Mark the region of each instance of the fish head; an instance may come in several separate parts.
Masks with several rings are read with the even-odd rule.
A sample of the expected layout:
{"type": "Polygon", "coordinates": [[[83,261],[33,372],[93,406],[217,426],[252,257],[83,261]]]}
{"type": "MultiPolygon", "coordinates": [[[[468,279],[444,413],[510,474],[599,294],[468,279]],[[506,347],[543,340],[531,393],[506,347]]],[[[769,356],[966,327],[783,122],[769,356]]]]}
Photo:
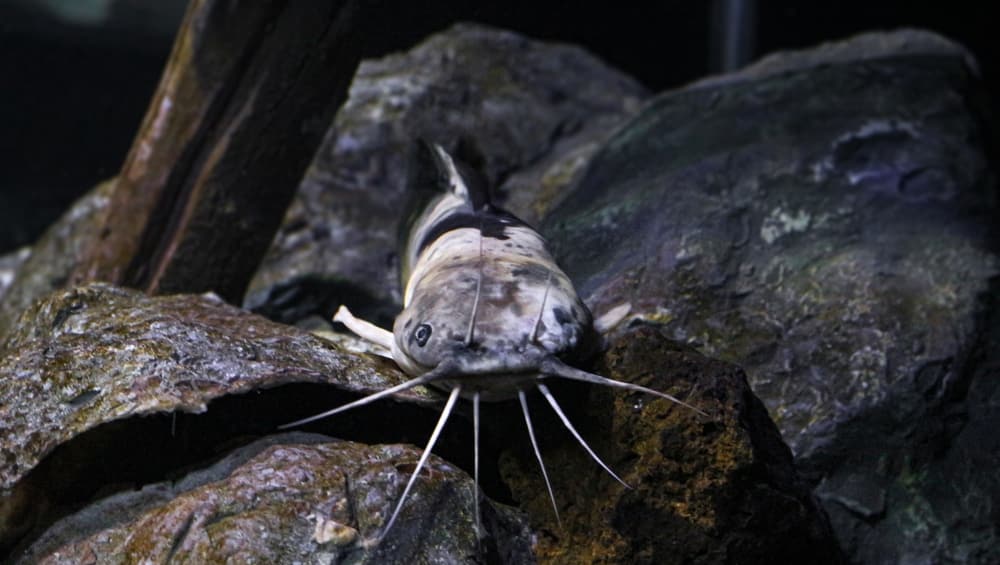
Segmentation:
{"type": "MultiPolygon", "coordinates": [[[[491,393],[491,397],[506,397],[514,394],[519,383],[538,377],[544,360],[577,352],[592,332],[589,312],[574,294],[563,296],[561,285],[555,285],[544,277],[528,277],[495,272],[504,265],[497,263],[484,270],[482,280],[470,275],[452,276],[445,269],[440,277],[426,282],[398,316],[394,325],[393,358],[408,373],[417,376],[445,366],[452,376],[442,382],[462,380],[465,389],[491,393]]],[[[462,273],[475,272],[465,268],[462,273]]]]}

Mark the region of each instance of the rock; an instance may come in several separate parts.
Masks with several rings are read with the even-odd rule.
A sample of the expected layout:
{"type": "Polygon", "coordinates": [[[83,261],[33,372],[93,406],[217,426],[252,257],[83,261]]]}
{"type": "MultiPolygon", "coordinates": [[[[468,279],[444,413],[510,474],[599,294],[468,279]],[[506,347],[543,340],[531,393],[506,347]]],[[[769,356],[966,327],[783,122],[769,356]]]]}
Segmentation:
{"type": "Polygon", "coordinates": [[[0,256],[0,304],[2,304],[4,295],[7,291],[21,267],[31,254],[31,247],[24,247],[16,251],[0,256]]]}
{"type": "Polygon", "coordinates": [[[69,283],[71,273],[96,238],[114,186],[114,181],[110,180],[100,184],[80,199],[55,223],[45,233],[33,246],[16,271],[10,272],[11,279],[5,285],[1,283],[0,298],[0,341],[6,335],[23,310],[34,301],[69,283]]]}
{"type": "Polygon", "coordinates": [[[794,51],[780,51],[763,57],[751,65],[734,72],[710,77],[697,81],[693,87],[715,87],[734,83],[773,77],[790,72],[807,71],[823,65],[854,64],[899,56],[916,57],[960,57],[971,72],[979,75],[978,64],[971,54],[955,42],[935,33],[919,29],[904,29],[893,32],[860,34],[849,39],[827,42],[812,48],[794,51]]]}
{"type": "MultiPolygon", "coordinates": [[[[473,543],[469,478],[453,466],[471,467],[471,425],[447,426],[437,449],[450,463],[435,459],[428,475],[442,480],[422,485],[387,544],[369,555],[352,543],[378,530],[419,452],[409,447],[307,442],[274,435],[276,426],[398,382],[402,375],[389,365],[223,304],[212,296],[147,297],[134,291],[97,284],[52,294],[27,310],[0,350],[0,409],[3,497],[0,501],[0,539],[9,558],[32,562],[84,560],[87,555],[147,555],[158,561],[182,555],[200,561],[239,556],[273,562],[296,556],[351,556],[383,564],[427,554],[426,562],[465,562],[473,543]],[[335,500],[346,500],[344,475],[358,501],[353,519],[334,512],[335,500]],[[217,467],[205,470],[205,462],[232,453],[217,467]],[[325,383],[325,387],[282,386],[293,382],[325,383]],[[240,450],[239,446],[260,435],[265,441],[240,450]]],[[[835,562],[837,555],[822,516],[792,468],[790,454],[737,369],[676,348],[652,328],[638,328],[618,338],[597,369],[606,374],[683,395],[712,413],[711,419],[646,397],[594,390],[593,399],[581,406],[578,393],[563,397],[581,429],[637,489],[630,492],[611,480],[573,444],[550,441],[559,424],[550,413],[536,410],[556,491],[572,493],[564,532],[552,527],[550,511],[524,438],[510,435],[521,415],[509,404],[487,408],[481,441],[482,483],[488,493],[504,494],[497,472],[498,449],[512,450],[504,465],[511,489],[534,523],[549,531],[538,549],[540,559],[551,562],[602,554],[610,564],[699,554],[703,562],[719,562],[728,551],[739,550],[747,562],[763,562],[776,556],[835,562]],[[669,525],[684,551],[664,541],[658,528],[669,525]],[[580,472],[592,478],[581,488],[580,472]]],[[[352,410],[349,417],[325,419],[309,428],[370,443],[390,438],[423,445],[438,414],[422,409],[438,399],[416,391],[388,403],[352,410]]],[[[526,563],[530,537],[522,518],[497,505],[484,506],[487,554],[498,563],[526,563]]]]}
{"type": "MultiPolygon", "coordinates": [[[[238,562],[464,563],[477,554],[472,480],[464,473],[436,456],[430,457],[428,471],[417,481],[404,511],[388,536],[377,547],[367,548],[364,541],[377,537],[409,475],[409,470],[420,454],[414,447],[394,445],[371,446],[334,440],[315,434],[295,433],[268,437],[235,451],[209,468],[191,474],[177,484],[161,483],[113,496],[60,521],[19,558],[21,563],[52,563],[85,562],[99,556],[98,563],[167,562],[238,562]]],[[[500,539],[487,538],[494,557],[509,563],[533,563],[527,530],[516,514],[507,509],[486,507],[487,525],[500,539]]]]}
{"type": "MultiPolygon", "coordinates": [[[[117,483],[142,483],[207,456],[238,436],[272,433],[278,426],[352,397],[328,393],[338,390],[356,395],[398,384],[404,376],[390,364],[351,354],[319,338],[239,310],[210,296],[182,295],[150,298],[134,291],[96,284],[53,294],[27,309],[0,349],[0,486],[0,517],[9,516],[0,526],[0,550],[36,525],[42,527],[66,509],[117,483]],[[294,382],[325,384],[318,391],[274,393],[269,398],[237,397],[230,405],[218,401],[204,418],[185,419],[182,413],[204,413],[212,400],[294,382]],[[146,444],[158,446],[149,453],[146,444]]],[[[414,392],[398,397],[427,407],[437,402],[428,393],[414,392]]],[[[363,416],[355,425],[372,431],[379,427],[363,416]]],[[[425,426],[431,425],[435,415],[427,410],[425,426]]],[[[351,434],[349,425],[340,432],[351,434]]]]}
{"type": "Polygon", "coordinates": [[[980,321],[997,306],[995,206],[984,149],[978,87],[967,51],[925,31],[867,35],[807,52],[772,56],[756,67],[659,96],[603,146],[572,194],[541,225],[559,260],[598,315],[627,303],[634,317],[664,325],[671,337],[746,368],[752,388],[766,404],[804,473],[814,481],[849,557],[860,562],[896,562],[917,554],[931,560],[998,561],[997,524],[980,508],[1000,505],[1000,483],[989,465],[963,466],[957,483],[971,488],[961,493],[930,483],[958,471],[962,458],[997,463],[997,452],[972,455],[969,441],[997,419],[996,407],[972,411],[973,391],[994,394],[985,380],[996,353],[976,353],[993,330],[980,321]]]}
{"type": "Polygon", "coordinates": [[[616,124],[632,113],[646,93],[638,84],[579,48],[531,41],[516,34],[465,23],[431,37],[408,52],[361,63],[348,95],[302,183],[281,229],[249,289],[244,306],[275,319],[294,323],[314,313],[328,319],[339,304],[346,303],[359,317],[390,322],[401,303],[397,269],[398,226],[405,218],[407,159],[417,137],[435,141],[481,169],[499,199],[527,221],[536,221],[578,175],[587,158],[616,124]]]}
{"type": "Polygon", "coordinates": [[[505,475],[516,498],[542,528],[537,549],[540,561],[548,563],[839,563],[841,557],[825,517],[810,494],[808,484],[796,475],[791,454],[760,401],[752,393],[739,367],[707,358],[664,337],[659,329],[641,324],[617,334],[596,368],[600,374],[674,394],[710,414],[706,417],[668,401],[589,386],[589,396],[574,418],[582,434],[632,489],[623,488],[592,461],[555,419],[543,419],[544,406],[532,412],[536,430],[543,430],[540,441],[564,527],[556,525],[548,497],[528,442],[522,440],[516,455],[505,458],[505,475]]]}

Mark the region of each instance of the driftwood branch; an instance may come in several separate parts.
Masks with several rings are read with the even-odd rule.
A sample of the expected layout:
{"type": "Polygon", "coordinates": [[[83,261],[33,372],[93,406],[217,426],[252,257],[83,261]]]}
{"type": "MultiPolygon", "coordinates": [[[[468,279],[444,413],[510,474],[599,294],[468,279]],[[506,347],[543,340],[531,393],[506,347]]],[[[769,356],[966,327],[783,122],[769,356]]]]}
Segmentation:
{"type": "Polygon", "coordinates": [[[221,0],[192,0],[160,83],[139,132],[120,173],[102,232],[72,277],[73,282],[101,280],[139,288],[151,293],[215,291],[228,300],[238,302],[259,260],[269,244],[300,179],[333,116],[345,97],[352,75],[363,54],[361,2],[353,0],[318,2],[279,0],[247,3],[221,0]]]}

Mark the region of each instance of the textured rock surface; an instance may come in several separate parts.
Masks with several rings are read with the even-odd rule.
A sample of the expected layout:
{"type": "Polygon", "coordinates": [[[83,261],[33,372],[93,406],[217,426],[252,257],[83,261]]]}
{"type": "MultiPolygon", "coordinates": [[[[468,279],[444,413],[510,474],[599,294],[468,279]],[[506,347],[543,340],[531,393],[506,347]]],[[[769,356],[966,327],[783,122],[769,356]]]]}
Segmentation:
{"type": "Polygon", "coordinates": [[[539,559],[548,563],[839,563],[841,558],[826,521],[812,497],[807,484],[796,475],[791,453],[759,400],[752,393],[741,370],[731,364],[709,359],[664,337],[658,328],[640,325],[614,336],[610,347],[596,367],[601,374],[671,393],[709,413],[708,418],[664,400],[596,387],[586,388],[587,398],[573,418],[583,435],[632,489],[623,488],[594,463],[554,418],[544,420],[547,406],[535,410],[536,429],[543,430],[540,440],[564,526],[557,527],[545,488],[525,437],[515,455],[505,458],[505,473],[515,497],[541,527],[538,548],[539,559]]]}
{"type": "MultiPolygon", "coordinates": [[[[369,537],[377,531],[419,454],[414,448],[341,443],[299,446],[278,436],[235,452],[213,468],[190,472],[246,436],[272,433],[276,424],[318,410],[260,389],[297,381],[325,382],[356,393],[391,386],[398,373],[382,364],[345,352],[314,337],[201,296],[148,297],[102,284],[56,293],[29,309],[4,344],[0,385],[4,494],[0,504],[0,531],[6,546],[29,534],[11,556],[23,561],[80,562],[91,556],[131,558],[141,554],[162,562],[173,558],[285,560],[333,555],[373,563],[400,562],[415,555],[429,563],[475,559],[470,478],[441,460],[436,460],[393,533],[377,550],[365,552],[353,536],[369,537]],[[178,421],[178,412],[206,411],[201,419],[178,421]],[[177,484],[155,482],[172,475],[182,477],[177,484]]],[[[791,455],[737,369],[674,347],[653,329],[639,328],[619,337],[599,368],[605,374],[682,394],[693,389],[696,403],[713,413],[710,419],[649,398],[595,390],[581,428],[616,456],[610,461],[637,490],[625,491],[564,437],[551,434],[560,424],[535,409],[545,442],[556,436],[558,449],[547,453],[557,492],[571,491],[564,530],[554,527],[538,472],[522,438],[509,436],[520,415],[509,405],[494,408],[507,413],[486,425],[484,465],[495,467],[497,443],[519,453],[508,459],[508,483],[535,523],[549,531],[538,556],[551,562],[587,562],[592,556],[619,563],[683,556],[716,563],[738,548],[750,563],[779,557],[835,562],[837,557],[823,518],[791,466],[791,455]],[[574,469],[589,475],[593,492],[580,488],[574,469]],[[664,544],[661,527],[670,527],[674,540],[664,544]]],[[[422,444],[434,414],[383,404],[377,413],[323,421],[324,430],[371,439],[356,428],[389,428],[422,444]]],[[[488,507],[483,514],[490,533],[483,550],[502,563],[529,561],[529,533],[520,518],[501,507],[488,507]]],[[[450,429],[442,453],[471,452],[470,439],[450,429]]],[[[433,401],[414,392],[399,399],[427,405],[433,401]]],[[[343,397],[325,400],[326,406],[345,402],[343,397]]]]}
{"type": "MultiPolygon", "coordinates": [[[[186,558],[201,562],[225,558],[276,561],[315,556],[339,556],[371,562],[470,562],[476,560],[470,478],[437,458],[390,538],[374,552],[365,552],[352,536],[368,537],[377,531],[419,454],[414,448],[337,443],[295,447],[280,436],[238,451],[213,468],[191,472],[255,436],[273,434],[277,424],[345,402],[351,396],[261,390],[293,382],[329,383],[328,389],[358,393],[392,386],[401,375],[388,364],[346,352],[315,337],[222,304],[212,297],[183,295],[153,298],[103,284],[53,294],[27,310],[3,346],[0,387],[4,493],[0,503],[0,539],[11,557],[26,561],[79,562],[94,554],[102,562],[129,562],[141,554],[157,561],[186,558]],[[335,502],[355,501],[353,509],[335,502]]],[[[497,475],[498,448],[508,448],[508,484],[534,523],[548,532],[537,551],[547,562],[602,560],[613,563],[680,558],[706,563],[723,561],[728,552],[740,550],[748,563],[780,557],[836,563],[836,553],[824,519],[792,467],[791,456],[737,369],[676,348],[655,330],[641,327],[618,338],[598,369],[608,375],[685,395],[713,414],[711,418],[643,397],[595,390],[591,401],[558,392],[577,416],[576,421],[636,489],[626,492],[568,440],[550,412],[535,410],[556,489],[571,492],[564,530],[553,526],[547,500],[525,438],[510,434],[521,416],[511,404],[490,407],[482,441],[483,479],[492,492],[504,493],[497,475]],[[593,478],[584,489],[574,469],[593,478]],[[664,526],[674,533],[667,544],[660,533],[664,526]]],[[[415,392],[376,406],[319,422],[310,428],[375,443],[387,435],[423,445],[436,414],[413,406],[434,404],[434,399],[415,392]]],[[[482,544],[489,559],[505,563],[527,562],[530,534],[522,517],[493,505],[483,510],[490,537],[482,544]]],[[[438,452],[468,467],[471,445],[468,423],[447,427],[438,452]]]]}
{"type": "MultiPolygon", "coordinates": [[[[191,474],[177,484],[161,483],[113,496],[57,523],[19,559],[23,563],[52,563],[85,562],[99,555],[99,563],[170,562],[248,562],[455,563],[468,561],[478,552],[475,537],[471,478],[438,457],[430,458],[428,471],[421,476],[392,532],[376,548],[366,548],[364,541],[378,535],[420,452],[409,446],[372,446],[332,440],[315,434],[290,434],[271,437],[242,448],[211,467],[191,474]]],[[[527,529],[510,510],[487,508],[485,525],[499,535],[483,547],[508,564],[533,562],[527,529]]]]}
{"type": "Polygon", "coordinates": [[[101,423],[130,416],[161,411],[203,412],[212,398],[295,381],[334,383],[356,392],[379,390],[397,383],[369,359],[344,353],[321,339],[247,313],[207,296],[181,295],[151,298],[134,291],[97,284],[57,293],[39,302],[23,316],[21,324],[3,344],[0,373],[6,376],[0,384],[0,420],[5,452],[11,453],[0,467],[0,486],[8,488],[54,446],[101,423]]]}
{"type": "Polygon", "coordinates": [[[406,184],[408,156],[417,137],[438,142],[482,170],[498,198],[528,221],[534,221],[558,197],[613,126],[632,113],[646,93],[639,85],[578,48],[534,42],[515,34],[473,25],[458,25],[425,41],[409,52],[362,63],[348,95],[299,189],[282,228],[249,291],[244,305],[280,321],[296,321],[311,313],[328,318],[340,303],[347,303],[355,313],[367,319],[392,320],[400,301],[397,262],[398,226],[407,216],[406,184]]]}
{"type": "Polygon", "coordinates": [[[30,254],[12,275],[8,282],[0,281],[0,341],[4,337],[22,311],[30,305],[32,301],[66,285],[73,270],[96,236],[103,216],[106,212],[109,196],[114,186],[114,181],[108,181],[99,185],[79,200],[32,246],[30,254]]]}
{"type": "Polygon", "coordinates": [[[861,562],[906,560],[914,555],[979,562],[1000,559],[997,523],[982,508],[1000,505],[1000,482],[993,472],[1000,455],[987,451],[972,459],[990,465],[964,466],[968,441],[959,437],[996,420],[996,412],[971,392],[995,390],[982,369],[991,363],[980,343],[991,335],[982,321],[992,306],[982,299],[996,295],[995,213],[976,102],[979,93],[965,51],[936,36],[917,32],[862,37],[811,52],[770,57],[762,66],[660,96],[604,146],[571,196],[548,216],[543,228],[566,269],[598,313],[626,302],[637,316],[664,324],[672,337],[745,367],[755,392],[765,401],[803,470],[820,483],[817,491],[833,516],[841,542],[861,562]],[[957,493],[933,484],[953,472],[957,493]]]}
{"type": "MultiPolygon", "coordinates": [[[[36,523],[43,523],[62,507],[79,501],[111,481],[139,481],[148,476],[130,468],[147,465],[135,460],[150,457],[148,465],[189,463],[236,435],[272,432],[276,426],[306,413],[296,411],[267,415],[247,399],[245,411],[228,423],[222,409],[200,431],[179,429],[177,419],[134,419],[139,415],[204,412],[212,399],[294,382],[324,383],[354,393],[371,392],[397,383],[404,376],[388,364],[348,353],[321,339],[228,306],[211,297],[184,295],[150,298],[136,292],[98,284],[52,294],[27,310],[0,349],[0,445],[4,456],[0,464],[0,514],[18,515],[0,526],[0,542],[8,543],[36,523]],[[157,453],[143,453],[144,441],[163,442],[157,453]],[[28,507],[22,506],[34,496],[39,497],[28,507]]],[[[428,405],[435,402],[417,392],[400,397],[428,405]]]]}

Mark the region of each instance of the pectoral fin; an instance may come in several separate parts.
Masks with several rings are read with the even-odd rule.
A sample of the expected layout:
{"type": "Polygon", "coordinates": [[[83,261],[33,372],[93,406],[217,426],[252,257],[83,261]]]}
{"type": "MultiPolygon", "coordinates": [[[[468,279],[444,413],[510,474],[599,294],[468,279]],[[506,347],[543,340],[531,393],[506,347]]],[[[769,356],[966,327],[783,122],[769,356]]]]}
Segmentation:
{"type": "MultiPolygon", "coordinates": [[[[351,331],[363,339],[382,347],[387,351],[391,352],[393,348],[393,333],[369,322],[357,318],[350,312],[346,306],[341,305],[333,318],[334,322],[339,322],[343,324],[351,331]]],[[[391,354],[387,356],[391,358],[391,354]]]]}

